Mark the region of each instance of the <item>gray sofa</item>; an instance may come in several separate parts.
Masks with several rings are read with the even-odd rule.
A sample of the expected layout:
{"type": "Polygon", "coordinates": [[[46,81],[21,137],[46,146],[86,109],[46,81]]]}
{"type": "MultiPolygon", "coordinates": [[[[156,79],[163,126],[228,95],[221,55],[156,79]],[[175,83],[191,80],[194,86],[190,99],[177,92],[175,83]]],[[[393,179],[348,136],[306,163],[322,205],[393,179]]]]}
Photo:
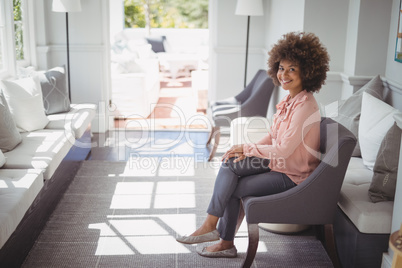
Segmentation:
{"type": "Polygon", "coordinates": [[[402,116],[400,103],[401,97],[396,85],[391,87],[387,79],[376,76],[358,91],[349,98],[338,103],[338,115],[334,117],[351,130],[358,137],[359,145],[355,150],[355,156],[351,158],[341,191],[334,227],[335,241],[340,262],[343,268],[354,267],[374,268],[381,267],[383,260],[383,253],[388,252],[388,242],[392,226],[394,207],[394,195],[396,195],[396,182],[401,180],[401,176],[397,176],[401,136],[402,116]]]}

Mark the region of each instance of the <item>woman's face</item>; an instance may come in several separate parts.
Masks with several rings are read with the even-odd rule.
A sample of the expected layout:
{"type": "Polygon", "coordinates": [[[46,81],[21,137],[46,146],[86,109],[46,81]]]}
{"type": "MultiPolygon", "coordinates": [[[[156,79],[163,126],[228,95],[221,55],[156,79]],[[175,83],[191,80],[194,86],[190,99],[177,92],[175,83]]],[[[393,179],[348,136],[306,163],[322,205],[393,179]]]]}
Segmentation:
{"type": "Polygon", "coordinates": [[[285,59],[280,61],[278,70],[277,75],[277,77],[281,85],[284,90],[288,90],[291,97],[293,97],[303,90],[302,83],[299,66],[295,63],[285,59]]]}

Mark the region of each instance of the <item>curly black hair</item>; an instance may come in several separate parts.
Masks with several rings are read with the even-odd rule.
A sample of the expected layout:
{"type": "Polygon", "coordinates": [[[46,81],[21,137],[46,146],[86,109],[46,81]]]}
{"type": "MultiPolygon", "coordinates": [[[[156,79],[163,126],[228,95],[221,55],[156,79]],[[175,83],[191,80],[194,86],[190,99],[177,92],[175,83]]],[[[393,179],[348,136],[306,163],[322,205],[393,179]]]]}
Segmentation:
{"type": "Polygon", "coordinates": [[[268,75],[272,78],[275,85],[280,86],[280,83],[277,77],[278,70],[280,61],[285,59],[298,64],[300,69],[303,89],[309,92],[318,92],[323,84],[325,84],[327,70],[329,72],[329,60],[330,58],[326,48],[315,34],[302,32],[291,32],[284,35],[272,48],[268,54],[269,55],[268,64],[268,75]]]}

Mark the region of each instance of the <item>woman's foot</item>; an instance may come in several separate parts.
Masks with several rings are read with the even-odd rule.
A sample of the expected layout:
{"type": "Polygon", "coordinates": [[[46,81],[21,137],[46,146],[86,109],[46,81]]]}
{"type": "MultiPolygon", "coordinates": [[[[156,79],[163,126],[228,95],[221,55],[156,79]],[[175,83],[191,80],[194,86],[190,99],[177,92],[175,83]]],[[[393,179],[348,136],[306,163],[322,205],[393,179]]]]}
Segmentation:
{"type": "Polygon", "coordinates": [[[233,243],[233,241],[229,241],[221,240],[220,242],[214,245],[207,247],[201,247],[197,248],[197,253],[202,256],[204,257],[217,258],[232,258],[237,257],[237,250],[233,243]]]}
{"type": "Polygon", "coordinates": [[[220,239],[220,236],[218,231],[216,230],[212,230],[214,231],[203,234],[195,236],[194,235],[188,236],[180,236],[176,238],[177,241],[181,243],[188,244],[195,244],[207,242],[216,241],[220,239]]]}
{"type": "Polygon", "coordinates": [[[179,242],[187,244],[193,244],[206,242],[215,241],[219,240],[220,238],[219,232],[216,229],[217,223],[219,218],[215,216],[208,214],[204,222],[201,226],[200,228],[199,228],[189,236],[179,236],[176,240],[179,242]]]}
{"type": "Polygon", "coordinates": [[[234,245],[233,241],[231,241],[221,240],[219,243],[206,247],[206,250],[209,252],[217,252],[226,250],[230,249],[234,247],[234,245]]]}

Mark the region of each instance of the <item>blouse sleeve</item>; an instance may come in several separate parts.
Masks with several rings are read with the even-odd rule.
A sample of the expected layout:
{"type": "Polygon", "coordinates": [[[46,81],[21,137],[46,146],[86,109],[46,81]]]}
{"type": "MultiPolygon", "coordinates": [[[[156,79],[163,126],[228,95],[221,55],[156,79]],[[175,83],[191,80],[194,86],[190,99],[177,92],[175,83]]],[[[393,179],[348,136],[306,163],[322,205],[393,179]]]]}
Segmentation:
{"type": "MultiPolygon", "coordinates": [[[[276,144],[263,144],[259,143],[253,144],[245,144],[243,147],[244,154],[249,157],[254,156],[262,158],[271,158],[272,156],[279,157],[288,158],[302,142],[304,137],[308,132],[314,124],[307,124],[307,120],[311,121],[316,122],[320,120],[320,115],[317,107],[305,103],[301,103],[301,104],[295,107],[293,112],[289,119],[290,121],[287,128],[283,133],[280,139],[277,139],[276,144]]],[[[287,121],[285,121],[281,124],[283,124],[287,121]]]]}
{"type": "Polygon", "coordinates": [[[255,144],[262,145],[272,145],[272,137],[270,133],[268,131],[267,135],[266,135],[255,144]]]}

